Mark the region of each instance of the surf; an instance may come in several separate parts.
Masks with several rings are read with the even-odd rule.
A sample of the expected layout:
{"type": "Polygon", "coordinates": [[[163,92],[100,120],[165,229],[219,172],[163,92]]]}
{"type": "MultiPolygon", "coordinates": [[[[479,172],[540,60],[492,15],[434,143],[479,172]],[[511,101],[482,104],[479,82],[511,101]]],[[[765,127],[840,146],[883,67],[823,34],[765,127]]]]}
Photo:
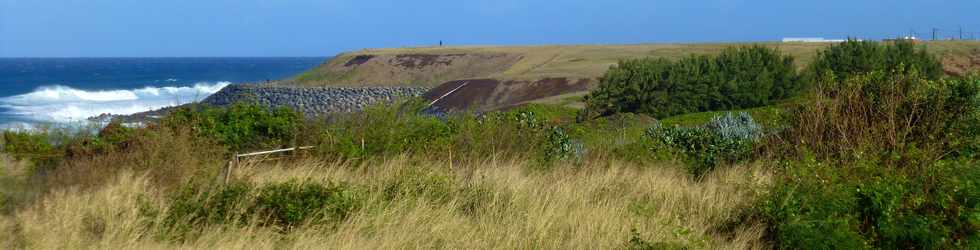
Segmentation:
{"type": "Polygon", "coordinates": [[[98,90],[87,90],[61,85],[42,86],[28,93],[0,98],[0,114],[22,121],[45,123],[72,123],[85,122],[88,118],[105,114],[120,115],[127,115],[200,101],[214,93],[231,84],[230,82],[216,82],[212,83],[199,83],[189,86],[146,87],[134,89],[98,90]]]}

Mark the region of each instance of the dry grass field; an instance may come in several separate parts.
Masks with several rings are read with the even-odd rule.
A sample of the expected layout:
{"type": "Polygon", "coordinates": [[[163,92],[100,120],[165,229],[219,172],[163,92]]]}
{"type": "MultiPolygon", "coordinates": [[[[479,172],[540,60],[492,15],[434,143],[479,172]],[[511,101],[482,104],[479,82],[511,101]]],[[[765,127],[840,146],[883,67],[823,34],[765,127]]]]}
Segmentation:
{"type": "Polygon", "coordinates": [[[0,248],[61,249],[321,249],[326,246],[336,249],[402,249],[406,248],[449,249],[603,249],[627,247],[633,229],[641,240],[672,245],[711,249],[761,249],[764,224],[731,224],[760,197],[772,175],[760,166],[746,165],[715,172],[700,182],[694,181],[678,166],[667,164],[640,166],[615,161],[592,162],[581,168],[566,168],[544,172],[528,171],[523,160],[495,162],[491,159],[469,165],[450,165],[448,161],[418,161],[401,157],[363,166],[312,161],[274,164],[248,164],[236,172],[235,179],[258,185],[291,181],[319,183],[345,183],[364,188],[364,205],[347,219],[334,226],[304,226],[285,234],[257,224],[212,226],[193,229],[200,234],[180,242],[161,240],[158,234],[171,229],[161,226],[162,216],[148,217],[142,213],[146,206],[167,206],[161,191],[143,176],[129,172],[121,173],[101,187],[91,190],[66,189],[53,192],[15,214],[0,217],[0,248]],[[412,191],[393,198],[384,194],[393,186],[412,191]]]}

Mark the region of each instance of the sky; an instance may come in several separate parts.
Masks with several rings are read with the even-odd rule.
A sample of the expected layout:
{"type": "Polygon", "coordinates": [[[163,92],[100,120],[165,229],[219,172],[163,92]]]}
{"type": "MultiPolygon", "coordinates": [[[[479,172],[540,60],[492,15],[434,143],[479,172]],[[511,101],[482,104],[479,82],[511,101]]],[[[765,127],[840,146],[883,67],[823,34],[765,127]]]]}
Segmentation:
{"type": "Polygon", "coordinates": [[[907,34],[913,30],[921,36],[931,37],[931,28],[939,28],[941,36],[957,36],[961,26],[970,35],[980,37],[980,27],[980,0],[836,0],[806,1],[784,0],[472,0],[106,0],[0,0],[0,57],[188,57],[255,56],[330,56],[341,52],[367,48],[431,46],[441,41],[449,45],[624,44],[776,41],[784,37],[866,38],[877,39],[907,34]]]}

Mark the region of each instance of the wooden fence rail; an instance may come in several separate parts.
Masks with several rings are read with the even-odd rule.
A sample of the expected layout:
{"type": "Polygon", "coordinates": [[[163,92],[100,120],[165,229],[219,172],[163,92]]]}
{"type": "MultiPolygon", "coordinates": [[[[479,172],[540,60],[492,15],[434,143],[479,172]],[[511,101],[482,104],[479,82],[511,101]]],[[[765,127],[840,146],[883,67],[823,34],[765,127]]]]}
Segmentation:
{"type": "MultiPolygon", "coordinates": [[[[242,158],[249,157],[258,156],[262,156],[279,153],[290,152],[302,150],[307,150],[314,149],[314,146],[303,146],[301,147],[296,147],[273,150],[257,152],[241,154],[235,153],[232,158],[228,163],[223,173],[222,178],[224,183],[228,183],[230,179],[235,168],[238,168],[242,158]]],[[[268,160],[267,158],[262,160],[268,160]]],[[[277,159],[282,159],[280,158],[274,158],[277,159]]]]}

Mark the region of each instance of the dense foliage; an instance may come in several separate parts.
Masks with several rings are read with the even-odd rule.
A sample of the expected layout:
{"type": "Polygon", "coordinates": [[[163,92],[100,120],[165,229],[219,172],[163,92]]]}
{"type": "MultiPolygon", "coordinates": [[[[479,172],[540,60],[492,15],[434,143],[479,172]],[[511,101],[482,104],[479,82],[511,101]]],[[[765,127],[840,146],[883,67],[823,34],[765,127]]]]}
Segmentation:
{"type": "Polygon", "coordinates": [[[978,81],[954,79],[932,80],[915,70],[896,70],[887,72],[877,71],[855,76],[842,80],[833,80],[818,84],[807,96],[806,100],[791,108],[787,118],[791,126],[785,131],[788,147],[798,152],[806,151],[815,154],[821,159],[853,160],[870,157],[883,159],[887,167],[906,164],[916,164],[915,160],[931,162],[958,150],[970,139],[962,133],[978,108],[975,104],[978,91],[978,81]],[[907,159],[903,156],[915,156],[907,159]]]}
{"type": "Polygon", "coordinates": [[[811,84],[823,81],[832,81],[832,78],[841,79],[846,79],[853,76],[876,71],[889,72],[900,70],[913,69],[919,72],[922,77],[931,80],[936,80],[943,76],[943,66],[936,57],[928,53],[924,48],[918,49],[912,41],[900,41],[892,43],[882,43],[871,41],[864,41],[850,40],[845,42],[831,45],[828,49],[820,52],[814,61],[808,67],[805,79],[811,84]]]}
{"type": "Polygon", "coordinates": [[[786,167],[785,177],[779,180],[769,197],[758,208],[770,224],[771,233],[777,246],[787,249],[975,249],[980,246],[980,185],[980,170],[974,161],[936,161],[915,170],[886,168],[873,161],[858,162],[843,166],[812,161],[796,163],[786,167]]]}
{"type": "Polygon", "coordinates": [[[178,108],[160,122],[164,126],[175,128],[182,127],[190,127],[200,136],[216,139],[234,151],[252,150],[290,146],[295,142],[297,132],[303,121],[299,113],[284,107],[278,108],[270,111],[260,105],[245,103],[238,103],[226,108],[218,108],[202,106],[184,107],[178,108]]]}
{"type": "Polygon", "coordinates": [[[769,222],[777,245],[784,248],[826,248],[943,249],[980,247],[980,170],[972,154],[960,154],[964,148],[976,148],[976,113],[980,111],[976,104],[979,81],[967,79],[930,80],[915,70],[899,70],[886,73],[879,71],[853,76],[844,80],[820,83],[787,117],[791,125],[783,134],[782,155],[791,159],[785,168],[785,174],[777,183],[770,198],[758,208],[769,222]]]}
{"type": "MultiPolygon", "coordinates": [[[[260,187],[247,183],[236,183],[212,189],[202,189],[196,186],[185,186],[172,197],[170,207],[165,221],[173,227],[188,231],[192,228],[212,224],[245,224],[258,220],[262,225],[273,226],[285,230],[304,223],[323,224],[336,223],[346,218],[357,206],[356,194],[349,185],[333,184],[301,183],[293,182],[266,185],[260,187]]],[[[150,213],[156,212],[150,209],[150,213]]]]}
{"type": "Polygon", "coordinates": [[[756,143],[762,135],[762,128],[746,113],[740,113],[737,117],[730,112],[725,115],[717,116],[705,125],[697,127],[667,127],[657,124],[648,130],[647,135],[652,139],[658,142],[664,147],[677,151],[685,156],[689,162],[689,169],[691,173],[698,177],[702,176],[714,169],[718,165],[743,161],[751,157],[756,143]]]}
{"type": "Polygon", "coordinates": [[[718,56],[692,56],[673,62],[662,59],[644,59],[626,60],[611,68],[601,79],[599,87],[586,97],[587,108],[585,115],[591,117],[596,115],[603,116],[615,113],[627,112],[648,114],[657,118],[664,118],[685,113],[758,107],[771,104],[775,101],[790,97],[800,89],[797,73],[791,57],[782,55],[779,51],[758,46],[727,49],[718,56]]]}

